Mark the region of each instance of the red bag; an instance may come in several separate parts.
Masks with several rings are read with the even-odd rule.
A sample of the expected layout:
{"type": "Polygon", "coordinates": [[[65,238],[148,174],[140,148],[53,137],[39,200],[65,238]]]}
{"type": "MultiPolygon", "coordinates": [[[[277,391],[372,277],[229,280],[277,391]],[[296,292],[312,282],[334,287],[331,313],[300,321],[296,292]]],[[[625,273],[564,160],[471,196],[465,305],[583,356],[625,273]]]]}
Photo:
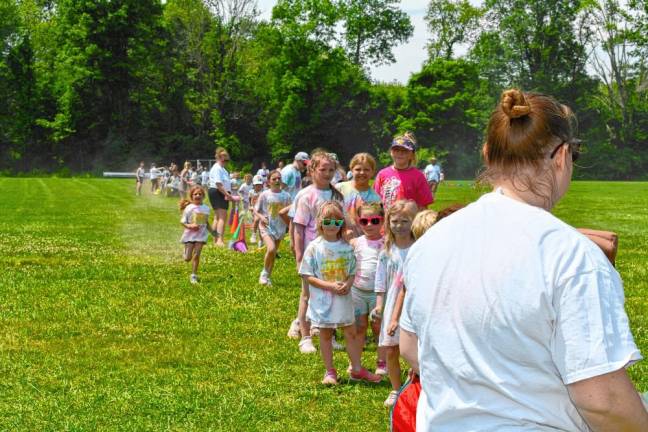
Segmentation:
{"type": "Polygon", "coordinates": [[[400,390],[395,403],[392,408],[390,419],[390,430],[393,432],[414,432],[416,429],[416,418],[417,406],[421,390],[420,378],[418,374],[412,373],[400,390]]]}

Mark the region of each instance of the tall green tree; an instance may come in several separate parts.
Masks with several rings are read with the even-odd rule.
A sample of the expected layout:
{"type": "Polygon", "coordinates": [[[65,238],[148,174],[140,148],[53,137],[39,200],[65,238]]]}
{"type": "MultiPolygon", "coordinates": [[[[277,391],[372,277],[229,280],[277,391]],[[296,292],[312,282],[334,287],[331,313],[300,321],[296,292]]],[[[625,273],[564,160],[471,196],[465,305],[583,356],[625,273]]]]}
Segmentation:
{"type": "Polygon", "coordinates": [[[448,60],[453,58],[457,45],[473,43],[479,32],[481,19],[484,11],[479,7],[474,6],[467,0],[430,0],[425,18],[431,36],[428,43],[428,55],[431,60],[439,58],[448,60]]]}

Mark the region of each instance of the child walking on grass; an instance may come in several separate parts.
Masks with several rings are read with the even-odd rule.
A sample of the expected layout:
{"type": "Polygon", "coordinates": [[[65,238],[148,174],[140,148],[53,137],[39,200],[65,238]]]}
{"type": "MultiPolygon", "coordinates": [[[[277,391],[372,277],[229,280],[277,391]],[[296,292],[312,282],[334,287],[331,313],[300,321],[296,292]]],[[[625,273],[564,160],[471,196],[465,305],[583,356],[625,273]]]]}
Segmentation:
{"type": "Polygon", "coordinates": [[[199,186],[193,186],[189,191],[189,200],[183,198],[179,204],[182,215],[180,223],[185,227],[180,241],[184,244],[184,252],[183,257],[186,262],[192,261],[192,272],[190,276],[190,282],[194,284],[199,282],[198,273],[201,251],[208,238],[209,227],[208,223],[211,210],[207,205],[203,204],[205,193],[203,188],[199,186]]]}
{"type": "Polygon", "coordinates": [[[315,225],[319,236],[310,243],[304,253],[299,272],[309,286],[310,299],[308,305],[307,316],[314,326],[319,327],[321,357],[327,370],[321,384],[330,385],[338,384],[338,376],[333,361],[333,338],[336,327],[343,329],[347,343],[347,351],[351,365],[350,380],[378,383],[382,376],[373,374],[361,366],[362,341],[358,337],[354,323],[354,313],[351,289],[354,279],[356,262],[352,247],[342,238],[342,232],[345,228],[344,212],[340,204],[330,200],[319,206],[315,225]]]}
{"type": "Polygon", "coordinates": [[[386,347],[388,374],[393,389],[384,403],[386,407],[391,407],[394,403],[401,385],[401,371],[399,361],[399,332],[397,324],[393,323],[391,319],[395,304],[403,286],[403,267],[409,248],[414,242],[414,237],[411,230],[412,224],[418,210],[417,204],[410,200],[397,200],[387,211],[385,232],[386,236],[384,250],[379,254],[375,283],[375,291],[377,295],[376,306],[372,315],[383,317],[381,327],[379,341],[379,347],[386,347]]]}
{"type": "Polygon", "coordinates": [[[263,191],[258,198],[255,209],[254,208],[256,217],[259,221],[259,228],[261,237],[267,248],[264,260],[264,268],[261,273],[259,279],[259,284],[271,286],[272,283],[270,278],[274,264],[278,248],[286,232],[289,221],[287,214],[281,212],[281,210],[289,206],[292,201],[288,192],[281,190],[281,173],[278,171],[273,171],[269,174],[268,181],[270,185],[270,189],[263,191]]]}
{"type": "MultiPolygon", "coordinates": [[[[376,308],[375,277],[378,261],[378,257],[384,246],[384,239],[382,233],[384,218],[383,206],[379,203],[363,203],[357,210],[356,224],[362,231],[363,235],[350,241],[353,248],[356,260],[356,272],[352,288],[352,295],[356,325],[358,336],[361,341],[365,341],[369,322],[369,313],[376,308]]],[[[383,376],[387,374],[385,349],[378,347],[376,374],[383,376]]],[[[380,332],[380,319],[373,319],[371,323],[373,334],[378,336],[380,332]]]]}

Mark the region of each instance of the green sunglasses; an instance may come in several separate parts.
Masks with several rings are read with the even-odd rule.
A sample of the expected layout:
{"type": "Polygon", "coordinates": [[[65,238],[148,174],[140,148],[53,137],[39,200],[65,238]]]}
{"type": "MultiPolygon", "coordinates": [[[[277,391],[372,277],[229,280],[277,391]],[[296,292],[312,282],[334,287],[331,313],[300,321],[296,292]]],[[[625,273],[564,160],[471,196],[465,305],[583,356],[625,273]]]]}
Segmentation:
{"type": "Polygon", "coordinates": [[[322,220],[322,225],[325,226],[333,226],[340,227],[343,225],[344,221],[342,218],[342,220],[325,218],[325,219],[322,220]]]}

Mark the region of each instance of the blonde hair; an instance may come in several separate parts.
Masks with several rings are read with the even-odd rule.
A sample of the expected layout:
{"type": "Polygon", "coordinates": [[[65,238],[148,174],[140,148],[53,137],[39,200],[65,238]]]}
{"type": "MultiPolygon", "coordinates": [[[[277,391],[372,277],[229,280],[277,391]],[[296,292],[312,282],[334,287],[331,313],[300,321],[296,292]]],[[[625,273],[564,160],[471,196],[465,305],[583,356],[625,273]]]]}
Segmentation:
{"type": "Polygon", "coordinates": [[[253,179],[253,175],[249,173],[248,173],[244,175],[244,180],[247,184],[249,179],[250,183],[253,179]]]}
{"type": "MultiPolygon", "coordinates": [[[[385,240],[384,249],[388,255],[389,254],[392,246],[395,242],[395,237],[390,226],[391,219],[398,215],[404,216],[413,221],[418,211],[418,206],[414,200],[396,200],[387,211],[385,221],[385,240]]],[[[411,232],[412,239],[415,239],[411,232]]]]}
{"type": "Polygon", "coordinates": [[[372,155],[368,153],[364,152],[360,153],[354,155],[349,164],[349,170],[353,170],[354,166],[361,164],[364,164],[369,166],[371,170],[375,173],[376,169],[376,161],[372,155]]]}
{"type": "Polygon", "coordinates": [[[326,218],[332,218],[341,219],[344,221],[337,234],[338,239],[341,239],[343,231],[346,229],[346,222],[343,209],[340,203],[336,201],[326,201],[318,209],[316,221],[318,234],[321,236],[323,235],[322,221],[326,218]]]}
{"type": "Polygon", "coordinates": [[[358,217],[361,217],[364,212],[368,212],[372,214],[378,214],[384,217],[385,214],[383,205],[379,202],[367,202],[369,203],[364,203],[359,206],[356,211],[358,217]]]}
{"type": "Polygon", "coordinates": [[[229,158],[229,154],[227,150],[223,147],[218,147],[215,152],[216,159],[217,158],[224,154],[228,156],[229,158]]]}
{"type": "Polygon", "coordinates": [[[427,209],[420,212],[416,215],[412,223],[412,233],[415,239],[419,239],[428,229],[436,223],[437,219],[437,212],[431,209],[427,209]]]}

